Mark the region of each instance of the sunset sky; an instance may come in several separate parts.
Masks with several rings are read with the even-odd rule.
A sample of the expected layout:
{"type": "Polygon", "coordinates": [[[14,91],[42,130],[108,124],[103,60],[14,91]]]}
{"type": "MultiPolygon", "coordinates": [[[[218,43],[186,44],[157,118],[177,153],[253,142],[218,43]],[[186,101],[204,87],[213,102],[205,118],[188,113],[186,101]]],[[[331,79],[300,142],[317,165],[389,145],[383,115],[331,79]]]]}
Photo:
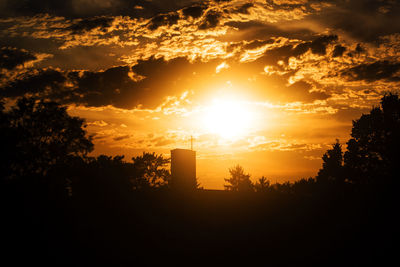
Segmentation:
{"type": "Polygon", "coordinates": [[[190,136],[194,137],[194,148],[197,152],[197,174],[200,184],[206,188],[222,188],[230,166],[240,164],[255,180],[264,175],[273,182],[297,179],[316,175],[321,165],[321,157],[337,137],[343,145],[349,137],[352,121],[378,104],[381,97],[387,91],[398,92],[400,80],[400,3],[395,0],[261,0],[247,1],[223,0],[205,1],[183,0],[172,1],[152,0],[68,0],[62,1],[40,0],[0,0],[0,95],[9,105],[23,95],[44,97],[67,105],[69,114],[85,118],[95,146],[94,154],[125,155],[127,160],[145,151],[161,153],[168,157],[172,148],[190,148],[190,136]]]}

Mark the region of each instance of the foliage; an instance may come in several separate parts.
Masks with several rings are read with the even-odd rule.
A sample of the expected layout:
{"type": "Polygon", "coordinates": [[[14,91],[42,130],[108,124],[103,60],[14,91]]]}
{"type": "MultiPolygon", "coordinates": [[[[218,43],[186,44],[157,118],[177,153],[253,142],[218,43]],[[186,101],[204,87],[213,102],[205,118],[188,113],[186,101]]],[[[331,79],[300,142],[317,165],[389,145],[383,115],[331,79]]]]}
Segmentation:
{"type": "Polygon", "coordinates": [[[1,170],[4,176],[10,178],[14,177],[39,176],[43,176],[47,174],[52,167],[66,163],[70,157],[81,157],[93,150],[93,145],[90,137],[87,137],[84,128],[84,120],[77,117],[71,117],[67,112],[65,108],[56,103],[43,100],[38,100],[34,98],[22,98],[8,111],[4,111],[3,106],[1,109],[1,145],[3,150],[1,164],[1,170]]]}
{"type": "Polygon", "coordinates": [[[145,152],[143,155],[132,158],[133,162],[124,161],[124,156],[113,156],[101,155],[97,157],[88,157],[81,162],[77,161],[70,169],[67,176],[72,178],[71,194],[80,196],[89,195],[98,197],[114,195],[127,195],[138,190],[149,190],[167,187],[170,175],[169,171],[164,166],[170,161],[161,155],[145,152]]]}
{"type": "Polygon", "coordinates": [[[344,156],[344,163],[349,181],[358,184],[368,184],[380,182],[388,182],[393,181],[399,175],[398,162],[399,164],[400,138],[400,101],[398,95],[389,93],[382,98],[380,103],[382,107],[376,107],[371,110],[369,114],[364,114],[357,120],[353,121],[353,126],[351,134],[351,138],[347,143],[347,150],[344,156]]]}
{"type": "Polygon", "coordinates": [[[258,192],[266,192],[270,190],[271,190],[271,184],[269,180],[263,176],[256,182],[256,184],[254,186],[255,191],[258,192]]]}
{"type": "Polygon", "coordinates": [[[252,183],[250,179],[250,175],[249,174],[245,174],[244,169],[239,165],[237,165],[229,169],[230,176],[231,177],[224,180],[229,184],[224,185],[225,189],[229,191],[235,191],[246,192],[253,191],[253,189],[254,185],[252,183]]]}
{"type": "Polygon", "coordinates": [[[299,180],[294,182],[292,185],[292,190],[295,194],[304,196],[308,196],[313,195],[316,191],[317,180],[311,177],[307,179],[303,178],[299,180]]]}
{"type": "Polygon", "coordinates": [[[130,181],[133,177],[132,164],[124,161],[124,156],[113,156],[100,155],[97,157],[88,157],[80,160],[78,159],[69,163],[66,170],[62,172],[66,179],[70,180],[70,195],[75,196],[80,198],[85,197],[103,197],[113,195],[125,195],[131,192],[131,185],[130,181]]]}
{"type": "Polygon", "coordinates": [[[154,153],[149,153],[143,152],[142,156],[132,157],[133,162],[134,178],[132,181],[133,189],[155,188],[167,187],[170,180],[170,171],[165,167],[169,164],[170,160],[165,158],[161,155],[158,155],[154,153]]]}
{"type": "Polygon", "coordinates": [[[332,149],[327,150],[327,152],[323,155],[322,160],[323,162],[322,169],[320,169],[316,178],[318,182],[324,182],[322,183],[331,182],[344,182],[343,161],[343,154],[341,146],[338,139],[332,146],[332,149]]]}

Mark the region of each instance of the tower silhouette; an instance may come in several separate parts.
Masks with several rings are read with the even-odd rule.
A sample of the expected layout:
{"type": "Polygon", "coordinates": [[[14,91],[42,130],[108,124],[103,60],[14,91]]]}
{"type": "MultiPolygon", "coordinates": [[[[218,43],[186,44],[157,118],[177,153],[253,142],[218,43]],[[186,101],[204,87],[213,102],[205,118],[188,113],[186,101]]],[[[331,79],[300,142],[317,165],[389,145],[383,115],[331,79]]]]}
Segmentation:
{"type": "Polygon", "coordinates": [[[171,152],[171,188],[179,190],[191,190],[197,188],[196,173],[196,152],[191,149],[172,149],[171,152]]]}

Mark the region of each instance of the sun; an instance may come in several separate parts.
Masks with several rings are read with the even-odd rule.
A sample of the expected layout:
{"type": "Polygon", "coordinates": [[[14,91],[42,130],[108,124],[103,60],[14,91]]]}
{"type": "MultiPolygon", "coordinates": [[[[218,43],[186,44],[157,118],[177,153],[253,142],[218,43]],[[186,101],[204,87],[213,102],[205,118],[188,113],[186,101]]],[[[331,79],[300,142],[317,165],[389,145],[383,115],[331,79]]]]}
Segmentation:
{"type": "Polygon", "coordinates": [[[245,136],[249,131],[252,125],[253,119],[253,115],[250,108],[249,109],[249,104],[244,101],[240,101],[236,99],[222,100],[224,99],[214,99],[209,106],[205,107],[204,111],[203,122],[205,130],[210,133],[216,134],[223,138],[228,139],[236,139],[245,136]]]}

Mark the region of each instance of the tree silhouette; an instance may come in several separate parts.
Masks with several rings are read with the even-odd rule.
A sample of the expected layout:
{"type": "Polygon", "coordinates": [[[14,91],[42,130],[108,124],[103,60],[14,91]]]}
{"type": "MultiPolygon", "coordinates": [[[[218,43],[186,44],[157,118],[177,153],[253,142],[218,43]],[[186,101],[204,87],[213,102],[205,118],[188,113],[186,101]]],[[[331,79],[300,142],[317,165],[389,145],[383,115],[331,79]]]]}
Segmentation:
{"type": "Polygon", "coordinates": [[[230,176],[231,177],[224,180],[229,184],[224,185],[225,189],[229,191],[237,191],[246,192],[253,191],[253,187],[254,187],[250,179],[250,174],[245,174],[243,168],[239,165],[237,165],[229,169],[230,176]]]}
{"type": "Polygon", "coordinates": [[[263,176],[262,176],[256,183],[254,186],[256,192],[266,192],[271,189],[271,184],[269,180],[263,176]]]}
{"type": "Polygon", "coordinates": [[[159,188],[168,186],[170,178],[170,174],[169,170],[165,168],[171,160],[165,158],[161,155],[158,155],[154,153],[149,153],[143,152],[142,156],[132,157],[133,162],[134,176],[132,180],[132,184],[134,189],[159,188]]]}
{"type": "Polygon", "coordinates": [[[400,101],[398,95],[390,93],[381,98],[381,107],[376,107],[371,110],[369,114],[364,114],[357,120],[353,121],[353,126],[351,134],[351,138],[347,143],[347,150],[344,156],[344,164],[348,174],[348,178],[352,183],[363,184],[369,184],[379,182],[389,182],[394,180],[399,174],[399,170],[398,165],[399,161],[400,141],[400,101]]]}
{"type": "Polygon", "coordinates": [[[15,131],[10,128],[10,124],[8,116],[8,113],[4,112],[5,108],[3,102],[0,102],[0,139],[2,152],[0,155],[0,171],[2,178],[8,178],[12,176],[12,171],[10,167],[15,157],[15,149],[14,145],[16,137],[14,133],[15,131]]]}
{"type": "Polygon", "coordinates": [[[344,183],[343,160],[343,154],[341,146],[338,139],[332,146],[332,149],[330,149],[324,154],[322,158],[323,162],[322,167],[319,171],[316,178],[317,182],[321,183],[332,182],[337,182],[344,183]]]}
{"type": "Polygon", "coordinates": [[[68,178],[72,180],[71,188],[72,192],[72,196],[76,196],[80,198],[94,197],[99,198],[103,198],[107,196],[125,195],[125,196],[132,192],[132,186],[131,181],[134,177],[134,173],[133,164],[123,160],[125,156],[113,156],[100,155],[97,157],[89,157],[80,161],[76,160],[73,165],[70,165],[71,168],[65,171],[68,178]]]}
{"type": "Polygon", "coordinates": [[[81,157],[93,150],[93,145],[90,137],[87,137],[84,128],[84,120],[77,117],[72,117],[67,113],[65,108],[56,103],[43,100],[38,100],[34,98],[22,98],[9,111],[5,112],[1,104],[1,140],[2,152],[1,169],[5,178],[36,176],[44,176],[55,166],[66,163],[72,157],[81,157]]]}

